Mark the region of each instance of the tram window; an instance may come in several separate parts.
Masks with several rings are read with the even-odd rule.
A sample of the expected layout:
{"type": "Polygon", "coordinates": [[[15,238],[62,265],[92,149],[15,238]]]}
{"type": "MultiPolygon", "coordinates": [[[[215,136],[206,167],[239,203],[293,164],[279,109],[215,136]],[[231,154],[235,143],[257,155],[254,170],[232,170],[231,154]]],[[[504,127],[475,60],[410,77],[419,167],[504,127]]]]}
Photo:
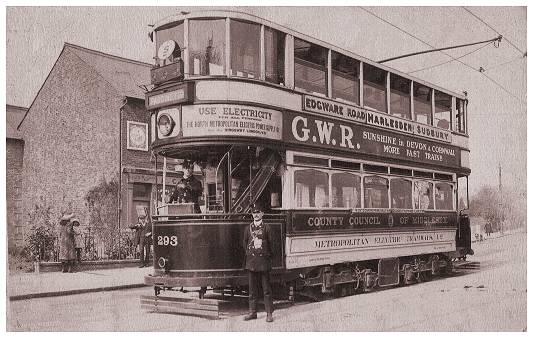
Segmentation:
{"type": "Polygon", "coordinates": [[[388,189],[388,179],[378,176],[365,176],[364,179],[364,208],[389,208],[388,189]]]}
{"type": "Polygon", "coordinates": [[[445,174],[435,173],[435,179],[447,181],[453,181],[453,175],[445,174]]]}
{"type": "Polygon", "coordinates": [[[466,109],[466,102],[467,101],[456,98],[456,106],[454,124],[454,131],[460,132],[461,133],[465,133],[466,131],[466,113],[465,115],[466,109]]]}
{"type": "Polygon", "coordinates": [[[434,209],[433,204],[433,185],[431,182],[423,181],[414,181],[414,197],[415,209],[424,210],[430,210],[434,209]]]}
{"type": "Polygon", "coordinates": [[[429,172],[421,171],[414,170],[413,173],[415,177],[420,177],[433,179],[433,173],[429,172]]]}
{"type": "Polygon", "coordinates": [[[265,81],[281,85],[284,85],[285,77],[285,34],[266,26],[264,31],[265,51],[265,81]]]}
{"type": "Polygon", "coordinates": [[[327,56],[328,52],[326,48],[295,38],[294,41],[294,70],[295,86],[308,92],[327,95],[327,56]]]}
{"type": "MultiPolygon", "coordinates": [[[[159,50],[159,47],[166,41],[171,40],[175,41],[177,45],[176,49],[180,48],[180,49],[184,47],[184,30],[183,25],[181,22],[180,24],[160,29],[156,31],[156,50],[159,50]]],[[[181,50],[176,50],[173,54],[181,56],[181,50]]],[[[159,60],[160,63],[163,60],[159,60]]]]}
{"type": "Polygon", "coordinates": [[[296,155],[295,157],[294,155],[294,163],[296,164],[311,165],[327,167],[329,166],[329,160],[325,158],[314,157],[300,156],[296,155]]]}
{"type": "Polygon", "coordinates": [[[348,169],[360,171],[361,164],[352,162],[336,160],[331,160],[331,167],[334,168],[348,169]]]}
{"type": "Polygon", "coordinates": [[[391,115],[399,117],[406,119],[410,119],[410,93],[411,81],[395,74],[391,73],[390,84],[390,98],[391,102],[390,107],[391,115]]]}
{"type": "Polygon", "coordinates": [[[414,121],[430,125],[431,123],[431,114],[432,110],[431,103],[431,88],[428,87],[415,82],[413,85],[414,109],[414,121]]]}
{"type": "Polygon", "coordinates": [[[225,19],[216,19],[212,20],[189,20],[189,57],[190,61],[189,70],[193,75],[225,75],[225,19]]]}
{"type": "Polygon", "coordinates": [[[359,104],[359,61],[348,57],[332,50],[332,90],[333,98],[345,100],[359,104]]]}
{"type": "Polygon", "coordinates": [[[349,173],[332,173],[332,207],[355,208],[360,208],[360,184],[361,180],[359,176],[349,173]]]}
{"type": "Polygon", "coordinates": [[[383,173],[388,173],[388,168],[389,167],[376,165],[364,164],[364,171],[370,172],[383,173]]]}
{"type": "Polygon", "coordinates": [[[409,180],[401,178],[391,178],[390,182],[391,190],[391,194],[392,208],[408,209],[412,209],[412,182],[409,180]]]}
{"type": "Polygon", "coordinates": [[[408,169],[398,168],[394,167],[390,167],[390,173],[393,174],[407,176],[412,176],[412,170],[408,169]]]}
{"type": "Polygon", "coordinates": [[[233,20],[230,23],[230,39],[231,71],[231,75],[250,78],[259,78],[260,70],[260,25],[233,20]]]}
{"type": "Polygon", "coordinates": [[[363,77],[364,85],[363,98],[364,106],[370,107],[382,112],[387,112],[386,89],[387,75],[386,71],[370,65],[364,63],[363,68],[363,77]]]}
{"type": "Polygon", "coordinates": [[[452,102],[452,98],[450,95],[443,93],[439,91],[435,91],[435,104],[434,125],[444,129],[450,129],[450,121],[452,102]]]}
{"type": "Polygon", "coordinates": [[[329,207],[329,195],[328,174],[319,170],[311,169],[304,169],[294,171],[295,193],[296,207],[329,207]]]}
{"type": "Polygon", "coordinates": [[[453,187],[451,184],[443,183],[435,183],[435,206],[437,210],[453,210],[453,187]]]}

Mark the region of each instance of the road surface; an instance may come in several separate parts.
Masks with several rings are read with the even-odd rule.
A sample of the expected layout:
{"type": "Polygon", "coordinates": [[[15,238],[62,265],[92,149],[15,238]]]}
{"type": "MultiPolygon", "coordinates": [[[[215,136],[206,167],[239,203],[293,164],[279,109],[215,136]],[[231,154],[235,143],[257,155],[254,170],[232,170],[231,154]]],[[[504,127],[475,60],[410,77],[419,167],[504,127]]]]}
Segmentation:
{"type": "Polygon", "coordinates": [[[481,262],[481,269],[477,271],[460,272],[454,277],[441,278],[428,282],[314,303],[301,303],[276,309],[273,323],[265,323],[265,312],[260,312],[258,320],[246,322],[242,321],[242,316],[247,310],[246,300],[242,299],[223,314],[222,319],[214,320],[170,314],[148,313],[140,309],[139,296],[153,294],[150,288],[95,293],[9,302],[7,329],[11,331],[525,331],[527,326],[526,233],[515,234],[488,240],[472,245],[477,254],[471,259],[481,262]]]}

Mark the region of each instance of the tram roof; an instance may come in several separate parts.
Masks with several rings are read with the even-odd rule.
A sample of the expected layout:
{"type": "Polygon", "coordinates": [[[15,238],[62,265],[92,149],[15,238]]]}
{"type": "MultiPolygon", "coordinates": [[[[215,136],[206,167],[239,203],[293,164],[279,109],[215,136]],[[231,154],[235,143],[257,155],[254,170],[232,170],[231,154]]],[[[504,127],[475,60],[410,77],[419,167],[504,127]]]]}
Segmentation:
{"type": "Polygon", "coordinates": [[[379,63],[342,48],[284,26],[263,18],[250,14],[236,11],[224,10],[203,10],[201,11],[185,12],[178,14],[171,15],[156,22],[151,28],[149,35],[152,39],[153,32],[169,24],[187,19],[208,18],[228,18],[253,22],[264,25],[304,40],[324,47],[343,54],[363,62],[393,73],[448,94],[452,95],[461,99],[468,99],[465,95],[461,93],[454,92],[411,75],[402,72],[398,70],[379,63]]]}

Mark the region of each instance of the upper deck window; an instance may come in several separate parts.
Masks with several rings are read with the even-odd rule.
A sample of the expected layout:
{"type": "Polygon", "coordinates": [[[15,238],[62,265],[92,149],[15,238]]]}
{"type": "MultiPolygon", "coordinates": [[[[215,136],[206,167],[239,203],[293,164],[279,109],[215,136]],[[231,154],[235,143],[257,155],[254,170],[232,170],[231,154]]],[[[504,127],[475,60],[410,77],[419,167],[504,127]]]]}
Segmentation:
{"type": "Polygon", "coordinates": [[[359,104],[359,79],[360,75],[359,66],[359,61],[355,60],[332,50],[332,90],[333,98],[345,100],[359,104]]]}
{"type": "Polygon", "coordinates": [[[294,66],[295,86],[300,89],[313,93],[327,95],[327,49],[317,45],[295,38],[294,41],[294,66]]]}
{"type": "Polygon", "coordinates": [[[414,121],[430,125],[431,123],[431,114],[432,110],[431,103],[431,89],[428,87],[415,82],[413,85],[414,109],[414,121]]]}
{"type": "Polygon", "coordinates": [[[370,107],[382,112],[387,112],[386,89],[387,83],[386,85],[387,72],[383,70],[373,66],[364,63],[363,68],[363,73],[364,89],[363,96],[364,106],[370,107]]]}
{"type": "Polygon", "coordinates": [[[285,34],[269,27],[265,27],[264,33],[265,49],[265,81],[273,83],[283,85],[285,80],[285,34]]]}
{"type": "Polygon", "coordinates": [[[230,39],[231,71],[231,75],[258,79],[260,74],[260,32],[261,30],[260,25],[233,20],[230,23],[230,39]]]}
{"type": "Polygon", "coordinates": [[[434,125],[444,129],[450,129],[450,122],[452,102],[452,98],[450,95],[443,93],[439,91],[435,91],[435,104],[434,125]]]}
{"type": "Polygon", "coordinates": [[[466,101],[458,98],[456,98],[456,107],[454,123],[454,131],[456,131],[462,133],[466,133],[466,101]]]}
{"type": "Polygon", "coordinates": [[[192,75],[225,75],[225,19],[215,19],[211,20],[189,20],[189,57],[190,61],[189,70],[192,75]]]}
{"type": "Polygon", "coordinates": [[[391,99],[390,108],[390,112],[392,115],[400,117],[406,119],[410,119],[410,97],[411,81],[395,74],[391,74],[390,83],[390,101],[391,99]]]}
{"type": "MultiPolygon", "coordinates": [[[[158,51],[160,47],[165,41],[172,40],[177,44],[176,49],[173,54],[181,57],[181,50],[184,46],[184,32],[183,23],[179,23],[181,24],[175,25],[170,27],[162,28],[156,31],[156,51],[158,51]]],[[[161,60],[158,61],[161,62],[161,60]]]]}

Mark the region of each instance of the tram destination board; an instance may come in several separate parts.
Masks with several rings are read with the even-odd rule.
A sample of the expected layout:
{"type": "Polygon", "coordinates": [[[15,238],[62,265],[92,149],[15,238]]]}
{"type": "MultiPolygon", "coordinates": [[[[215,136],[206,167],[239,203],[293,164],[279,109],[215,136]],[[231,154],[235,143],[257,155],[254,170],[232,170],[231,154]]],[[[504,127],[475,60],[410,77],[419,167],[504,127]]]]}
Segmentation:
{"type": "Polygon", "coordinates": [[[413,137],[352,123],[327,118],[317,117],[307,114],[288,112],[284,115],[284,130],[283,138],[286,142],[316,146],[324,148],[341,150],[364,154],[373,155],[400,160],[406,160],[428,164],[451,167],[461,167],[460,152],[459,148],[448,144],[442,144],[419,138],[413,137]]]}

